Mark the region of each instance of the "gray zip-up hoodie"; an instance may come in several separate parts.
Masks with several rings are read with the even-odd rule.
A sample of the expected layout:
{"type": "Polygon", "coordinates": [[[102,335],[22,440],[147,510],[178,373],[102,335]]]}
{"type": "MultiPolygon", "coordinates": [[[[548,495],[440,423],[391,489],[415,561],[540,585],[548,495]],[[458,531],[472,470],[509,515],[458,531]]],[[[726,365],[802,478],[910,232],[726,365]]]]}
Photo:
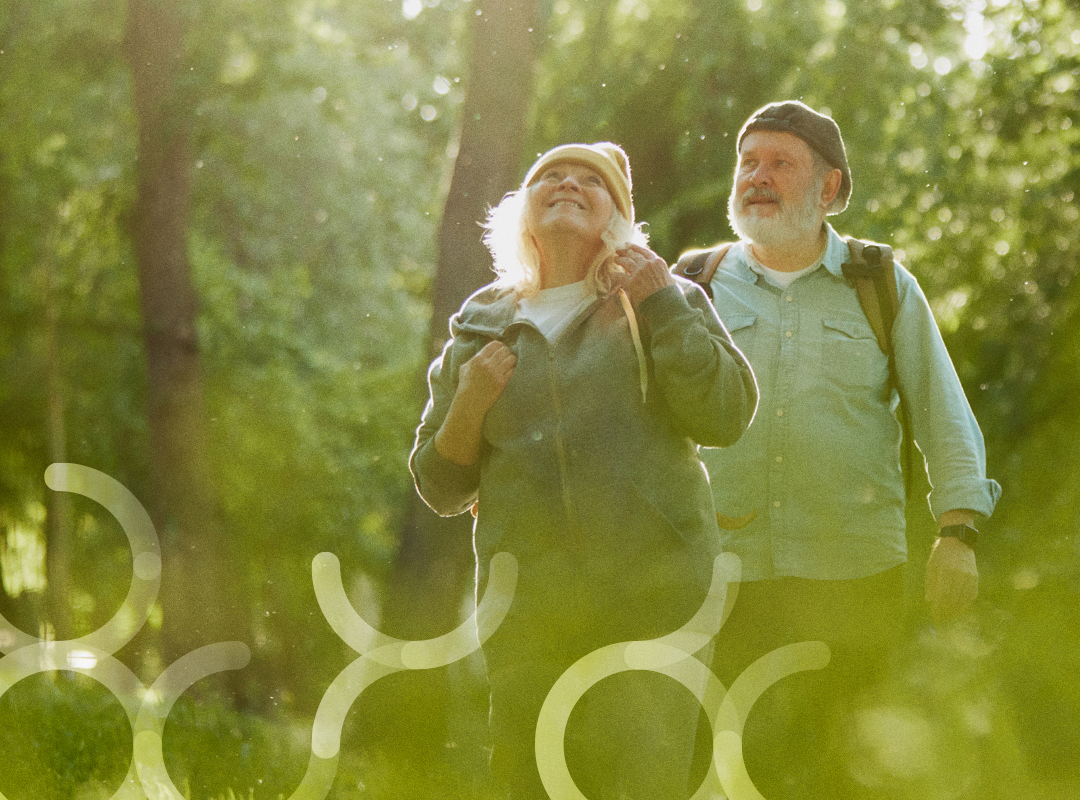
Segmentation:
{"type": "Polygon", "coordinates": [[[582,311],[551,344],[530,322],[518,318],[515,292],[489,285],[471,296],[451,321],[451,340],[429,369],[430,398],[418,429],[410,465],[419,494],[440,516],[456,515],[479,503],[474,539],[481,578],[493,554],[505,549],[524,561],[556,547],[602,564],[602,571],[618,571],[668,550],[694,550],[699,584],[707,587],[719,539],[707,475],[698,458],[697,445],[714,447],[732,445],[749,425],[756,409],[757,387],[750,367],[697,286],[678,278],[679,284],[661,289],[639,304],[636,323],[615,294],[600,298],[582,311]],[[473,466],[460,466],[440,456],[432,442],[455,395],[460,367],[493,338],[502,341],[519,357],[511,381],[485,418],[481,459],[473,466]],[[644,360],[636,353],[630,327],[639,324],[644,360]],[[640,370],[647,369],[647,391],[643,399],[640,370]]]}

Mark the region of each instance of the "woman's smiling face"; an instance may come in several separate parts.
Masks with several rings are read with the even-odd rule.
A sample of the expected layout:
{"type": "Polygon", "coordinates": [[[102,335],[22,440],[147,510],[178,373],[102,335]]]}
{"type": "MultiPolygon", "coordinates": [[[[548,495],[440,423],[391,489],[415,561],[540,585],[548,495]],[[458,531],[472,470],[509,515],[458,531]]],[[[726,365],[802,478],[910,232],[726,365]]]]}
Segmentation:
{"type": "Polygon", "coordinates": [[[614,201],[601,174],[588,166],[572,162],[557,162],[544,169],[539,178],[528,187],[526,220],[528,229],[534,237],[553,234],[575,235],[595,240],[598,246],[602,234],[610,223],[614,209],[614,201]]]}

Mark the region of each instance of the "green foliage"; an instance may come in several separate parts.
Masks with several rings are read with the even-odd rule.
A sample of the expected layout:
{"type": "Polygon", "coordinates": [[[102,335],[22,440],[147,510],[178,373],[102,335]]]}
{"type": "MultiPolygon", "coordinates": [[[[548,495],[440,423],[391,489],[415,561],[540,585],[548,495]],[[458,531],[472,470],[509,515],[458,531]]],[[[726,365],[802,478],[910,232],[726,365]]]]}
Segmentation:
{"type": "MultiPolygon", "coordinates": [[[[311,588],[310,560],[325,549],[340,555],[350,589],[382,574],[395,550],[409,482],[406,459],[420,408],[434,234],[450,165],[445,156],[461,94],[454,81],[460,51],[442,37],[462,25],[454,2],[427,11],[437,27],[403,25],[399,5],[383,1],[258,4],[236,2],[185,5],[184,104],[194,110],[194,201],[189,249],[201,307],[199,331],[216,490],[233,554],[248,567],[237,574],[261,646],[255,660],[264,679],[251,681],[253,703],[295,702],[311,708],[327,682],[313,654],[340,652],[340,643],[321,621],[311,588]],[[279,557],[251,563],[249,554],[267,552],[279,557]]],[[[149,505],[142,330],[128,224],[134,193],[135,122],[123,46],[124,2],[21,2],[0,17],[0,202],[3,212],[0,228],[0,404],[0,516],[6,528],[20,520],[45,536],[39,509],[48,498],[41,474],[59,452],[50,445],[49,401],[62,400],[64,459],[107,471],[149,505]]],[[[102,582],[99,567],[128,556],[125,539],[100,540],[101,550],[74,564],[75,595],[97,610],[78,624],[93,626],[115,590],[125,591],[129,565],[102,582]]],[[[4,607],[36,632],[39,597],[31,593],[4,607]]],[[[99,508],[88,518],[106,524],[99,508]]]]}
{"type": "Polygon", "coordinates": [[[205,311],[201,331],[213,390],[223,503],[275,541],[290,531],[315,529],[340,547],[378,516],[374,542],[361,538],[362,567],[378,572],[392,546],[404,484],[400,474],[418,409],[417,398],[396,396],[391,388],[408,384],[419,371],[426,312],[423,292],[432,260],[432,212],[437,209],[439,172],[431,169],[427,142],[405,127],[407,113],[394,95],[401,76],[388,75],[400,57],[379,42],[357,41],[355,21],[299,11],[276,32],[281,39],[260,57],[251,53],[249,70],[215,85],[200,107],[200,141],[205,142],[197,160],[199,225],[192,252],[205,311]]]}
{"type": "Polygon", "coordinates": [[[0,750],[0,794],[22,800],[68,800],[75,797],[108,797],[119,788],[132,758],[131,727],[122,706],[106,689],[91,679],[76,673],[39,674],[19,682],[0,698],[0,730],[4,739],[0,750]]]}
{"type": "Polygon", "coordinates": [[[45,309],[49,296],[59,310],[60,368],[69,391],[68,406],[72,430],[88,432],[97,418],[116,420],[95,436],[74,436],[70,454],[130,479],[144,462],[138,394],[142,383],[138,354],[139,319],[135,302],[135,275],[117,266],[132,263],[124,223],[132,196],[134,138],[128,98],[129,82],[116,51],[121,33],[116,4],[85,2],[19,2],[0,22],[0,142],[0,277],[3,300],[0,304],[0,401],[5,409],[0,428],[6,461],[27,465],[0,475],[0,499],[17,515],[20,498],[42,496],[40,476],[46,461],[43,436],[47,378],[45,309]],[[121,393],[100,390],[115,385],[131,387],[121,393]],[[81,349],[96,353],[90,360],[81,349]],[[64,346],[74,340],[80,348],[64,346]]]}
{"type": "Polygon", "coordinates": [[[960,623],[924,631],[900,651],[892,677],[858,699],[845,746],[852,773],[886,797],[907,800],[928,800],[954,797],[1013,798],[1036,785],[1027,777],[1006,694],[1000,682],[1006,627],[1000,613],[973,615],[960,623]]]}
{"type": "MultiPolygon", "coordinates": [[[[989,445],[990,472],[1006,490],[997,514],[983,526],[981,606],[964,626],[911,642],[893,683],[869,701],[877,720],[931,727],[948,751],[915,779],[896,783],[895,797],[1075,797],[1080,641],[1075,619],[1080,533],[1080,434],[1071,406],[1080,389],[1080,314],[1076,196],[1080,189],[1080,12],[1075,3],[888,0],[783,4],[758,0],[552,0],[547,13],[531,139],[521,160],[562,141],[611,139],[625,145],[633,164],[636,208],[663,257],[732,236],[725,216],[738,129],[749,113],[765,102],[794,96],[833,115],[843,130],[855,183],[850,207],[832,221],[841,231],[891,242],[928,294],[989,445]]],[[[311,587],[310,560],[322,550],[338,554],[359,612],[376,621],[373,593],[395,550],[410,485],[406,459],[420,409],[436,228],[450,171],[466,76],[467,27],[477,0],[290,0],[278,3],[187,3],[183,99],[193,111],[195,193],[189,247],[201,305],[198,334],[206,377],[214,478],[251,622],[254,662],[244,673],[244,700],[254,708],[311,713],[329,682],[353,657],[321,618],[311,587]]],[[[17,527],[42,538],[52,401],[62,400],[65,458],[106,471],[148,503],[144,355],[130,234],[137,137],[123,39],[125,4],[120,0],[14,0],[0,8],[0,543],[17,527]]],[[[123,713],[98,687],[53,676],[29,679],[0,699],[0,730],[13,731],[1,749],[0,791],[21,798],[20,769],[47,776],[41,798],[114,788],[130,752],[123,713]]],[[[178,709],[165,748],[196,796],[272,797],[292,790],[303,764],[289,724],[273,730],[194,705],[178,709]],[[231,743],[214,767],[212,738],[231,743]]],[[[75,504],[77,630],[85,634],[116,610],[131,574],[126,540],[93,504],[75,504]]],[[[375,796],[403,786],[398,767],[351,751],[341,761],[340,796],[375,796]]],[[[0,601],[36,632],[40,592],[0,601]]],[[[416,797],[448,783],[449,777],[417,777],[416,797]]],[[[882,773],[881,754],[863,750],[863,762],[882,773]]],[[[138,651],[139,668],[153,669],[153,653],[138,651]]]]}
{"type": "MultiPolygon", "coordinates": [[[[101,685],[79,673],[53,671],[22,680],[0,697],[0,793],[15,800],[106,800],[119,789],[132,760],[131,726],[120,703],[101,685]]],[[[185,695],[172,710],[165,725],[162,750],[170,779],[187,800],[277,800],[291,796],[303,779],[310,755],[311,723],[279,713],[258,716],[240,713],[219,702],[185,695]]],[[[463,800],[485,800],[480,769],[453,769],[450,765],[416,766],[407,773],[377,754],[368,757],[349,747],[348,730],[331,796],[337,800],[372,798],[423,800],[434,796],[463,800]]]]}
{"type": "Polygon", "coordinates": [[[283,694],[312,709],[326,683],[307,674],[316,653],[339,644],[318,620],[310,584],[311,558],[327,549],[340,557],[350,575],[381,578],[396,549],[409,483],[406,460],[423,399],[420,392],[428,312],[427,290],[434,263],[434,235],[448,165],[444,158],[456,101],[451,90],[439,96],[432,72],[454,66],[431,56],[393,28],[393,8],[376,2],[351,6],[330,2],[276,7],[266,20],[223,20],[227,53],[220,74],[199,89],[196,176],[196,225],[190,249],[203,309],[199,332],[205,358],[217,490],[238,553],[275,551],[277,556],[240,575],[261,643],[257,660],[290,688],[283,694]]]}
{"type": "Polygon", "coordinates": [[[222,704],[182,700],[169,715],[161,742],[166,768],[173,783],[190,800],[273,800],[290,796],[303,778],[310,752],[310,731],[304,730],[299,723],[280,715],[264,718],[239,714],[222,704]]]}

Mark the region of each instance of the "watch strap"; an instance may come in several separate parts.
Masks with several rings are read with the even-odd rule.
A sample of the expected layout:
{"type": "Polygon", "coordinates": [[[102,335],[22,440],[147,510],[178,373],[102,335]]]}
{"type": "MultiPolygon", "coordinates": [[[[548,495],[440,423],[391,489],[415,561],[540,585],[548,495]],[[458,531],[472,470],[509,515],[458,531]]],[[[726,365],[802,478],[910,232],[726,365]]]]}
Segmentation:
{"type": "Polygon", "coordinates": [[[976,546],[978,538],[978,532],[974,527],[964,524],[952,525],[942,527],[939,532],[939,537],[952,537],[956,538],[974,550],[976,546]]]}

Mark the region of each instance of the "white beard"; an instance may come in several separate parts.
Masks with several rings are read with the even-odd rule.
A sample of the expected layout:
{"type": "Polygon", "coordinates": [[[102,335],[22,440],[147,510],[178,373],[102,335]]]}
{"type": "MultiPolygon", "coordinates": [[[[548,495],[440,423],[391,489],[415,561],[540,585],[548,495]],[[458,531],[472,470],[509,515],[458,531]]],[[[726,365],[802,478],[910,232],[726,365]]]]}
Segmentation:
{"type": "Polygon", "coordinates": [[[748,189],[740,199],[737,195],[737,188],[733,186],[728,208],[729,221],[740,238],[767,247],[774,247],[815,234],[821,228],[820,209],[815,200],[823,186],[819,186],[805,195],[801,203],[796,206],[786,206],[778,195],[769,189],[748,189]],[[752,197],[763,197],[777,201],[780,205],[778,213],[769,217],[760,217],[744,203],[752,197]]]}

